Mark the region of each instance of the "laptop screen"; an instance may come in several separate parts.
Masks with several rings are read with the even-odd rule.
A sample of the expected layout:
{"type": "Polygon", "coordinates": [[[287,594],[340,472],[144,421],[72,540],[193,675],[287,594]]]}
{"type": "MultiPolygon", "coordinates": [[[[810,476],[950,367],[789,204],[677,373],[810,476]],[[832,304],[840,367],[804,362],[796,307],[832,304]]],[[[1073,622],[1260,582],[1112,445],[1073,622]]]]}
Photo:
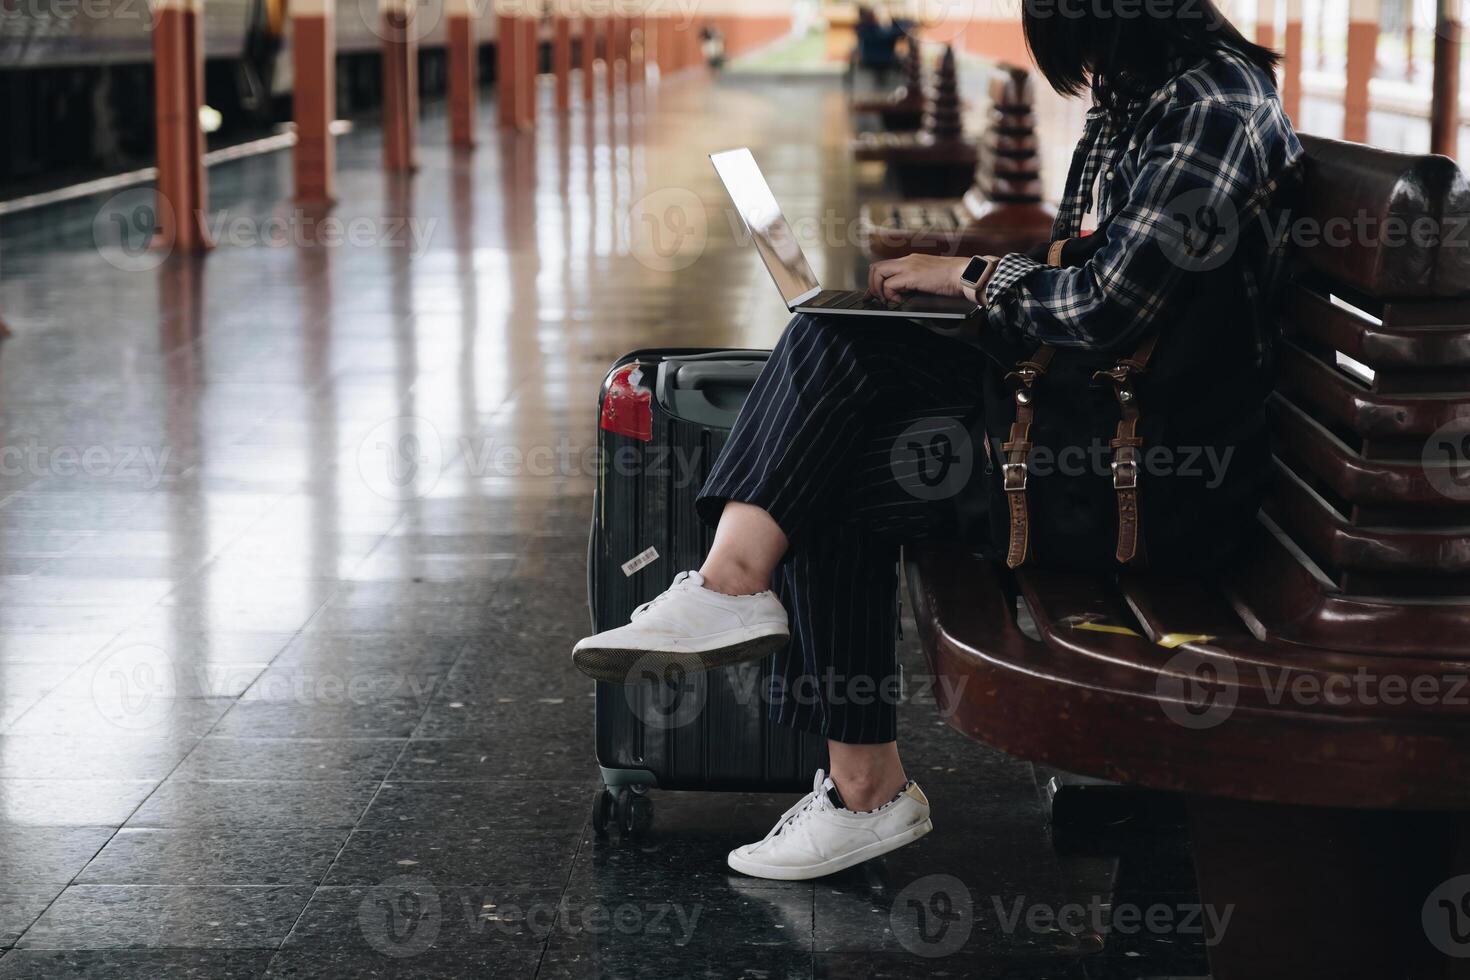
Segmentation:
{"type": "Polygon", "coordinates": [[[788,307],[810,298],[819,288],[819,284],[800,248],[793,230],[781,212],[768,185],[749,150],[743,148],[714,154],[710,158],[746,228],[788,307]]]}

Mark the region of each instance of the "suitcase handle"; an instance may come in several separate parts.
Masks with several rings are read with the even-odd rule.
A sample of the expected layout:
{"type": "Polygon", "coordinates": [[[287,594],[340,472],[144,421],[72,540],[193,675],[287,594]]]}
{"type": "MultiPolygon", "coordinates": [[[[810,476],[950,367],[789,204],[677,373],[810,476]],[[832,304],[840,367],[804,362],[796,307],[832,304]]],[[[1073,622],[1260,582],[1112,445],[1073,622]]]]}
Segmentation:
{"type": "Polygon", "coordinates": [[[655,387],[655,395],[660,405],[672,416],[712,428],[731,429],[752,386],[766,363],[763,358],[734,358],[717,352],[712,356],[668,359],[661,364],[655,387]]]}
{"type": "Polygon", "coordinates": [[[702,390],[712,386],[729,387],[741,384],[747,388],[756,380],[764,366],[763,362],[736,362],[726,361],[718,364],[691,362],[676,364],[670,368],[670,384],[677,390],[702,390]]]}

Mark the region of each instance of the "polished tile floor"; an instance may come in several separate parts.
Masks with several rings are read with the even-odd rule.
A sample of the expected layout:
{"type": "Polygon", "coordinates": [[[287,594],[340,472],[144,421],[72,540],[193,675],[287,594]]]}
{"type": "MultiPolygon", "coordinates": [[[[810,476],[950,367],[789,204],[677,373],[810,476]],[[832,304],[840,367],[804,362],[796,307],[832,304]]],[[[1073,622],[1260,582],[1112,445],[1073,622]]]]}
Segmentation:
{"type": "MultiPolygon", "coordinates": [[[[653,833],[644,841],[596,840],[587,821],[594,785],[591,687],[569,668],[568,647],[587,627],[584,567],[597,384],[615,356],[641,345],[771,345],[786,317],[752,250],[739,244],[704,154],[742,142],[753,145],[823,277],[841,283],[859,266],[848,222],[865,187],[846,150],[851,127],[835,82],[680,77],[541,124],[533,135],[484,134],[473,156],[449,153],[438,107],[427,110],[420,173],[402,180],[379,171],[377,128],[364,123],[340,142],[340,204],[327,216],[289,204],[289,159],[280,153],[223,164],[210,172],[217,249],[201,264],[145,249],[151,195],[132,190],[17,216],[0,227],[0,313],[14,328],[0,359],[0,977],[371,977],[1130,977],[1203,973],[1199,941],[1058,928],[1038,909],[1193,902],[1186,844],[1175,831],[1117,829],[1079,849],[1054,846],[1031,767],[956,736],[922,697],[903,707],[905,755],[935,803],[936,833],[891,857],[816,883],[771,884],[726,874],[724,851],[763,834],[789,797],[662,794],[653,833]]],[[[904,655],[916,675],[924,669],[910,629],[904,655]]]]}

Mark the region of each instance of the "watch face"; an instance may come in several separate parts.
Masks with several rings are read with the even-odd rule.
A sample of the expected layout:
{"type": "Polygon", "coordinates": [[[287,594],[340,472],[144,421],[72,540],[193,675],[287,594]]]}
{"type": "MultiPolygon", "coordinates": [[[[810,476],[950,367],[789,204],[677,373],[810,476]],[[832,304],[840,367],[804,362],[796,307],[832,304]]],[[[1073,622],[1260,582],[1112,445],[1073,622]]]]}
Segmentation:
{"type": "Polygon", "coordinates": [[[987,259],[977,256],[971,259],[961,277],[962,281],[972,286],[978,283],[988,265],[987,259]]]}

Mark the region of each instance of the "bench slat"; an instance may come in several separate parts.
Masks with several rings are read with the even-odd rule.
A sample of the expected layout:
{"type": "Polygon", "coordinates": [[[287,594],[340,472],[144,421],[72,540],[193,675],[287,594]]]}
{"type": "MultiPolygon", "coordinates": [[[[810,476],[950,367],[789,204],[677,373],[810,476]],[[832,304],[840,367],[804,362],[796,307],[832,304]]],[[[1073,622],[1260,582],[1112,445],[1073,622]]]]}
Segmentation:
{"type": "MultiPolygon", "coordinates": [[[[1342,806],[1470,807],[1470,718],[1448,712],[1430,724],[1423,716],[1387,708],[1348,712],[1327,706],[1273,704],[1251,669],[1237,669],[1239,700],[1216,725],[1188,726],[1177,720],[1190,698],[1161,683],[1162,669],[1177,654],[1145,639],[1071,628],[1067,644],[1031,641],[1020,633],[1006,607],[1008,590],[988,562],[949,549],[926,547],[908,553],[910,590],[932,669],[942,679],[941,711],[951,726],[1014,754],[1071,771],[1165,790],[1213,794],[1245,799],[1342,806]]],[[[1037,617],[1052,626],[1048,641],[1072,615],[1048,587],[1060,580],[1026,574],[1022,585],[1037,617]]],[[[1195,656],[1230,661],[1229,655],[1202,648],[1185,651],[1195,656]]],[[[1095,613],[1098,603],[1088,598],[1080,615],[1095,613]]],[[[1183,693],[1190,676],[1176,675],[1183,693]]],[[[1073,586],[1061,580],[1061,595],[1073,586]]]]}

